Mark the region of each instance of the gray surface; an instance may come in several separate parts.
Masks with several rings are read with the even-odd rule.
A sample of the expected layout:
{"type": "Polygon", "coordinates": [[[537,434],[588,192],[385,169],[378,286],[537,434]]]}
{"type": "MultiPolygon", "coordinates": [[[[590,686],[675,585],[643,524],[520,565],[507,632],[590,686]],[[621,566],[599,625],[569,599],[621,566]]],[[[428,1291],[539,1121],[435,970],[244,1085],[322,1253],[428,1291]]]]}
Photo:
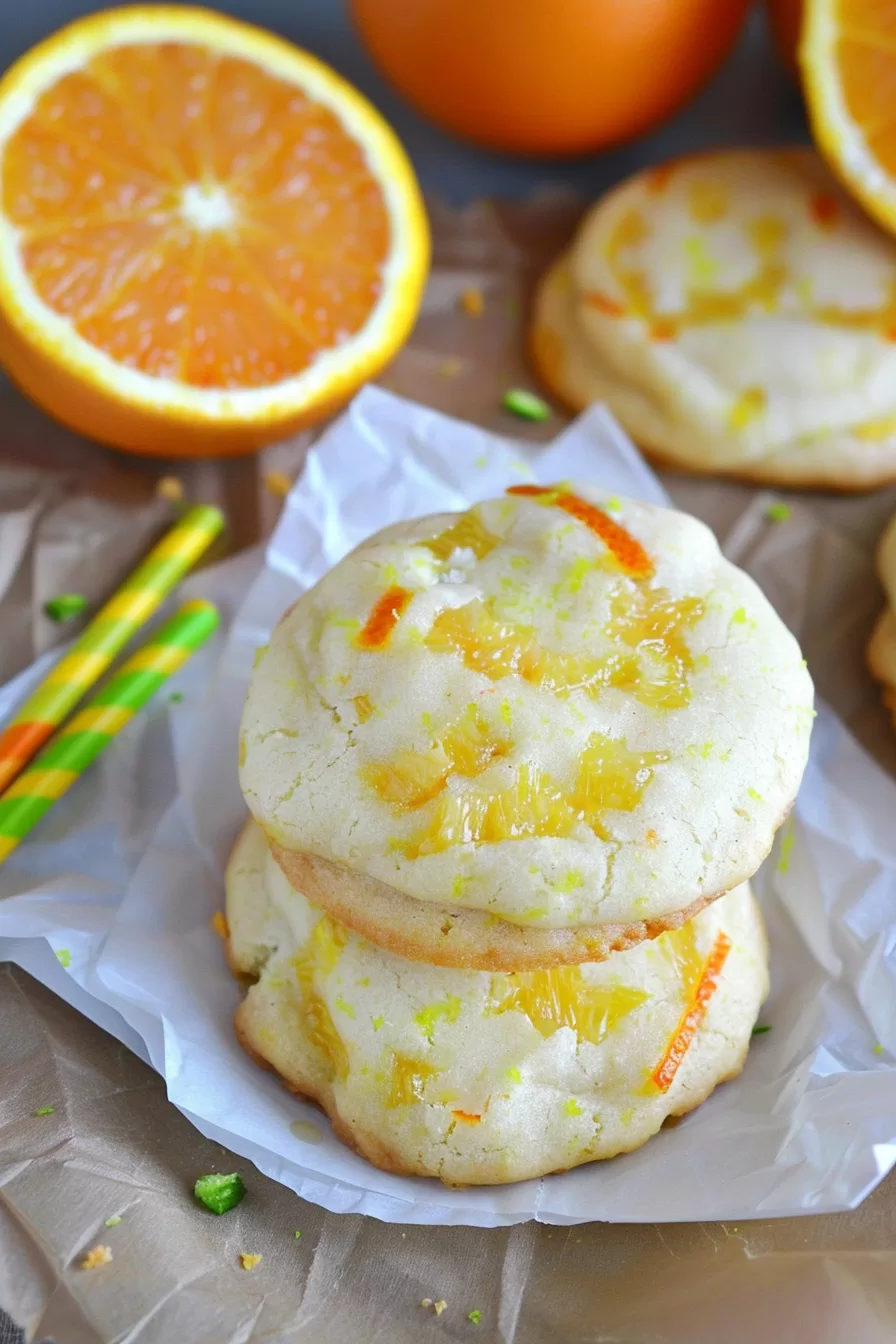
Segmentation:
{"type": "MultiPolygon", "coordinates": [[[[521,160],[476,151],[440,133],[415,115],[389,88],[369,62],[348,21],[344,0],[231,0],[211,7],[274,30],[322,57],[369,95],[398,131],[413,159],[425,190],[440,192],[457,204],[482,195],[520,197],[537,190],[567,187],[591,196],[645,163],[655,162],[678,152],[721,144],[764,143],[807,138],[799,95],[768,48],[762,12],[755,12],[738,48],[710,85],[687,109],[660,131],[615,151],[571,162],[521,160]]],[[[0,0],[0,64],[2,68],[63,24],[101,6],[70,0],[0,0]]],[[[623,0],[634,5],[643,0],[623,0]]]]}

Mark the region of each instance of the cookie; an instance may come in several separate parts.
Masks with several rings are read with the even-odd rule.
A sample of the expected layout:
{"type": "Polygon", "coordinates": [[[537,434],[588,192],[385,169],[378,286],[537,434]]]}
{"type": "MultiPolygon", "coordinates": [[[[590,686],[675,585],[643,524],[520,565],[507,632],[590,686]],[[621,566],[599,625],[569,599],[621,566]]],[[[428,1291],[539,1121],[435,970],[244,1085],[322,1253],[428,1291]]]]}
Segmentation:
{"type": "Polygon", "coordinates": [[[258,976],[236,1013],[237,1036],[254,1057],[274,1068],[291,1088],[317,1101],[331,1117],[337,1135],[373,1164],[398,1173],[437,1177],[449,1184],[492,1184],[523,1180],[635,1149],[658,1131],[666,1118],[688,1112],[743,1066],[759,1007],[767,991],[767,951],[761,919],[746,884],[717,901],[682,928],[601,963],[508,974],[443,969],[406,962],[341,927],[292,888],[269,855],[262,832],[251,824],[239,839],[227,875],[227,908],[233,965],[258,976]]]}
{"type": "Polygon", "coordinates": [[[896,247],[846,198],[814,151],[802,149],[715,151],[644,171],[601,198],[583,222],[567,256],[548,271],[538,290],[529,337],[534,363],[555,394],[575,409],[603,400],[645,451],[667,465],[785,485],[862,489],[896,480],[896,247]]]}
{"type": "Polygon", "coordinates": [[[443,911],[476,911],[535,931],[613,926],[607,946],[628,927],[681,923],[684,914],[749,878],[760,864],[795,794],[807,757],[813,690],[796,642],[751,579],[723,558],[710,530],[691,517],[583,485],[524,489],[468,510],[399,524],[369,539],[301,597],[279,624],[252,674],[241,729],[241,783],[249,808],[279,852],[313,856],[443,911]]]}
{"type": "Polygon", "coordinates": [[[371,877],[358,874],[345,866],[314,855],[285,850],[274,842],[270,851],[291,884],[339,923],[398,956],[438,966],[485,970],[539,969],[601,960],[673,928],[678,928],[707,905],[710,898],[699,898],[685,909],[653,920],[643,920],[626,924],[581,925],[557,929],[526,927],[477,909],[457,909],[415,899],[371,877]]]}

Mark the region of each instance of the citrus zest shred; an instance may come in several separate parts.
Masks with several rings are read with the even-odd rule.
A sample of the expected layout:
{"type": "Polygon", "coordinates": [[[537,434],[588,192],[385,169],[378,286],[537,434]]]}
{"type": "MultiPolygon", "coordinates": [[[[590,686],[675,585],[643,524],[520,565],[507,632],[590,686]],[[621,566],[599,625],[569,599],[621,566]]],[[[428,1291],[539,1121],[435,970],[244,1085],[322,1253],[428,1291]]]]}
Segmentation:
{"type": "Polygon", "coordinates": [[[639,541],[601,509],[576,495],[565,491],[541,486],[525,484],[509,487],[507,494],[533,498],[548,505],[559,508],[583,524],[604,543],[624,571],[634,577],[649,578],[654,572],[653,562],[639,541]]]}

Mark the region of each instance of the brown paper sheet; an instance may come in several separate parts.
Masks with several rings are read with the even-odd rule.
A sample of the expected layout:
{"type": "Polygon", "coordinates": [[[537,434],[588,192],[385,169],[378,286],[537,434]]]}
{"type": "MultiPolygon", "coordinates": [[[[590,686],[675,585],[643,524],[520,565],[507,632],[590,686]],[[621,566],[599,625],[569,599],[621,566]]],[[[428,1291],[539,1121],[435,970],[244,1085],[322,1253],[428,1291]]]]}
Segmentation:
{"type": "MultiPolygon", "coordinates": [[[[754,1340],[879,1344],[896,1338],[896,1178],[891,1178],[853,1214],[730,1225],[544,1227],[532,1224],[508,1229],[402,1228],[355,1216],[326,1215],[199,1135],[165,1100],[163,1082],[129,1052],[19,970],[0,970],[0,1302],[32,1339],[54,1338],[58,1344],[245,1344],[255,1340],[349,1344],[414,1344],[453,1339],[525,1344],[607,1340],[619,1344],[753,1344],[754,1340]],[[189,1192],[196,1175],[212,1170],[242,1170],[250,1193],[238,1210],[218,1219],[195,1204],[189,1192]],[[113,1263],[90,1272],[77,1268],[85,1251],[98,1242],[112,1247],[113,1263]],[[448,1302],[439,1318],[418,1304],[424,1297],[448,1302]],[[242,1251],[264,1256],[256,1270],[240,1269],[242,1251]],[[52,1116],[32,1115],[45,1103],[56,1106],[52,1116]],[[123,1221],[107,1230],[103,1220],[116,1213],[123,1221]]],[[[174,510],[153,492],[159,476],[176,474],[188,498],[222,505],[230,527],[219,554],[249,544],[270,529],[280,502],[263,484],[268,471],[298,471],[310,436],[269,449],[255,460],[177,463],[122,457],[75,439],[0,384],[0,681],[79,626],[56,627],[41,614],[42,602],[60,591],[80,591],[98,601],[115,587],[174,510]]],[[[555,200],[514,207],[480,204],[459,215],[434,202],[434,269],[422,315],[412,339],[381,382],[400,393],[508,435],[541,441],[556,434],[563,417],[538,427],[513,419],[499,408],[507,386],[532,384],[524,359],[525,312],[532,279],[568,237],[579,209],[573,201],[555,200]],[[479,319],[458,312],[457,295],[469,285],[482,289],[487,306],[479,319]]],[[[882,765],[896,769],[896,739],[862,668],[862,643],[882,600],[870,575],[847,631],[827,630],[823,608],[800,633],[821,691],[882,765]],[[824,650],[840,637],[854,647],[849,678],[826,679],[824,650]]],[[[663,473],[677,504],[705,519],[724,537],[739,518],[736,546],[782,585],[783,546],[745,510],[757,493],[746,487],[663,473]]],[[[896,503],[893,491],[864,497],[787,496],[798,505],[835,527],[867,557],[896,503]]],[[[839,566],[826,556],[825,584],[840,582],[839,566]]]]}

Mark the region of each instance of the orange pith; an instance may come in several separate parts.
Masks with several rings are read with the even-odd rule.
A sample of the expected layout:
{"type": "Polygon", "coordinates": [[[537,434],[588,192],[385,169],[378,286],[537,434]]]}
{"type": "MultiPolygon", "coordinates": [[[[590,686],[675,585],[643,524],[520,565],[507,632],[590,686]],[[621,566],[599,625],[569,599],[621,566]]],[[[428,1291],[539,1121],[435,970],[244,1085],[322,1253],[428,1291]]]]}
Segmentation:
{"type": "MultiPolygon", "coordinates": [[[[398,235],[423,223],[396,219],[391,179],[368,145],[389,134],[354,91],[307,55],[259,31],[203,11],[162,6],[112,12],[80,21],[28,55],[0,83],[0,219],[5,221],[14,277],[0,291],[0,356],[25,388],[40,401],[40,364],[76,387],[51,410],[83,431],[128,447],[193,452],[172,424],[179,419],[200,429],[217,420],[220,452],[251,447],[326,409],[382,364],[405,333],[417,298],[390,295],[398,235]],[[25,115],[4,114],[4,100],[21,100],[23,87],[31,99],[25,115]],[[266,399],[228,403],[225,394],[269,394],[266,399]],[[158,438],[147,437],[155,417],[158,438]]],[[[409,277],[397,282],[419,292],[426,252],[424,224],[409,277]]]]}

